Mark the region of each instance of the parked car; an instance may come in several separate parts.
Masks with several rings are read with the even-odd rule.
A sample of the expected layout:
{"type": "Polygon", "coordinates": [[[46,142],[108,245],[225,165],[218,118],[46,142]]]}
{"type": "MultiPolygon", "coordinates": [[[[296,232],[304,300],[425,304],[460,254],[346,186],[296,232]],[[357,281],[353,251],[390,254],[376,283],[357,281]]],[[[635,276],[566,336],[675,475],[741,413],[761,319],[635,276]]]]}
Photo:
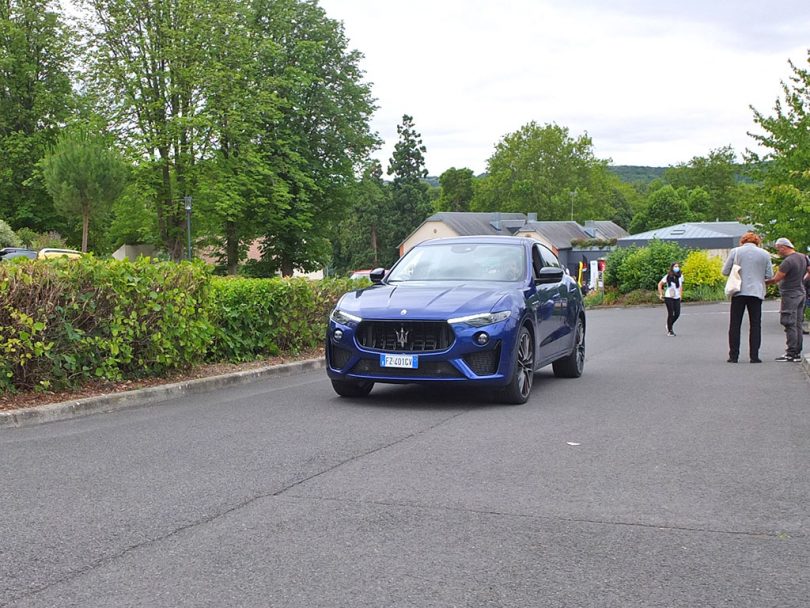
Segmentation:
{"type": "Polygon", "coordinates": [[[417,245],[398,261],[386,276],[383,269],[375,269],[370,275],[373,286],[344,294],[330,316],[326,339],[327,373],[336,392],[343,397],[366,397],[375,383],[453,383],[496,388],[505,403],[525,403],[529,397],[535,371],[551,363],[555,376],[575,378],[581,376],[584,367],[586,318],[580,290],[552,252],[539,241],[518,237],[479,236],[429,240],[417,245]]]}
{"type": "Polygon", "coordinates": [[[37,256],[37,251],[25,248],[9,247],[0,249],[0,261],[4,261],[16,258],[22,258],[35,259],[37,256]]]}
{"type": "Polygon", "coordinates": [[[372,271],[371,268],[367,270],[355,270],[350,272],[349,278],[353,280],[360,279],[369,278],[372,271]]]}
{"type": "Polygon", "coordinates": [[[37,255],[37,259],[45,259],[62,258],[75,259],[80,258],[83,254],[78,251],[69,249],[53,248],[44,248],[39,251],[37,255]]]}

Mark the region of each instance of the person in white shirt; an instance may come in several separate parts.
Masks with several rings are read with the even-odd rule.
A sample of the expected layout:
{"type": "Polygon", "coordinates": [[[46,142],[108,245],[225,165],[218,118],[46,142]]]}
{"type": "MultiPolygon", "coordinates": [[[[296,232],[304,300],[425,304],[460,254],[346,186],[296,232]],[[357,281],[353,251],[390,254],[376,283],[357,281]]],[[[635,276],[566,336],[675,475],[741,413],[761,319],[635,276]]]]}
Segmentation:
{"type": "Polygon", "coordinates": [[[680,313],[683,285],[684,280],[681,271],[679,262],[676,262],[671,265],[669,272],[658,282],[658,290],[659,298],[665,302],[667,309],[667,318],[666,327],[668,336],[673,337],[676,335],[673,329],[675,321],[679,318],[680,313]]]}

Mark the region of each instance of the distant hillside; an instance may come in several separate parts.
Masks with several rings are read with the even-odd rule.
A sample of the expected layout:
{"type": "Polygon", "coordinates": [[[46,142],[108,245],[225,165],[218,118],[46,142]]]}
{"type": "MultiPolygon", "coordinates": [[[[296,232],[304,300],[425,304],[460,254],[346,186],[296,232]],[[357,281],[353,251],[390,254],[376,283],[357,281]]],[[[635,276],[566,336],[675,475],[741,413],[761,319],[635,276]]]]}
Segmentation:
{"type": "MultiPolygon", "coordinates": [[[[632,165],[616,165],[607,167],[612,172],[623,182],[643,186],[650,184],[654,180],[662,177],[665,171],[672,167],[637,166],[632,165]]],[[[743,183],[750,183],[751,179],[746,176],[745,165],[736,165],[739,171],[736,177],[737,181],[743,183]]],[[[440,187],[439,176],[429,176],[422,180],[434,187],[440,187]]],[[[477,179],[487,177],[485,172],[475,176],[477,179]]]]}
{"type": "Polygon", "coordinates": [[[608,169],[618,176],[621,181],[628,183],[645,185],[662,176],[668,167],[635,166],[629,165],[617,165],[615,166],[609,166],[608,169]]]}
{"type": "MultiPolygon", "coordinates": [[[[635,166],[629,165],[608,166],[609,170],[618,176],[621,181],[639,185],[645,185],[660,177],[668,167],[635,166]]],[[[428,176],[422,180],[433,187],[440,187],[439,176],[428,176]]],[[[487,176],[486,172],[476,176],[476,178],[481,178],[487,176]]]]}

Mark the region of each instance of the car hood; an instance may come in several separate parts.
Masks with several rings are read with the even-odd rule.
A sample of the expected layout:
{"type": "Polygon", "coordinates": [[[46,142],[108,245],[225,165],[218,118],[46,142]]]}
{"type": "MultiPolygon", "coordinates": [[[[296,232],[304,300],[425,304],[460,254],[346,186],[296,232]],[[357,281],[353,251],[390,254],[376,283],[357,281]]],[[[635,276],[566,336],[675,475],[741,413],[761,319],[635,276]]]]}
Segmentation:
{"type": "MultiPolygon", "coordinates": [[[[407,284],[378,285],[345,294],[339,302],[339,309],[367,319],[443,319],[490,311],[501,300],[516,289],[500,285],[494,286],[489,283],[463,283],[451,284],[409,283],[407,284]]],[[[504,309],[509,309],[512,305],[506,304],[504,309]]]]}

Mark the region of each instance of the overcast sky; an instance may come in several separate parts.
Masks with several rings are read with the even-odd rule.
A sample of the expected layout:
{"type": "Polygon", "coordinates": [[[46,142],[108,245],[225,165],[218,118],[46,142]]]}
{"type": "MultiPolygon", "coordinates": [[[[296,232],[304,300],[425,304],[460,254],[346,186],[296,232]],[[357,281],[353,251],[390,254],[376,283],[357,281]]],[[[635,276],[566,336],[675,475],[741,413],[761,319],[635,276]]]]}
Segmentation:
{"type": "Polygon", "coordinates": [[[610,0],[319,0],[328,16],[343,22],[352,47],[366,55],[362,63],[379,107],[371,125],[386,142],[377,155],[386,167],[397,138],[396,127],[404,113],[411,114],[427,148],[426,163],[430,175],[439,175],[450,167],[466,167],[481,174],[499,139],[532,120],[568,127],[572,136],[591,135],[596,156],[620,164],[668,166],[706,155],[712,150],[730,144],[738,154],[755,145],[746,132],[756,130],[750,105],[769,115],[791,71],[787,60],[806,68],[810,39],[810,0],[678,0],[610,0]]]}

